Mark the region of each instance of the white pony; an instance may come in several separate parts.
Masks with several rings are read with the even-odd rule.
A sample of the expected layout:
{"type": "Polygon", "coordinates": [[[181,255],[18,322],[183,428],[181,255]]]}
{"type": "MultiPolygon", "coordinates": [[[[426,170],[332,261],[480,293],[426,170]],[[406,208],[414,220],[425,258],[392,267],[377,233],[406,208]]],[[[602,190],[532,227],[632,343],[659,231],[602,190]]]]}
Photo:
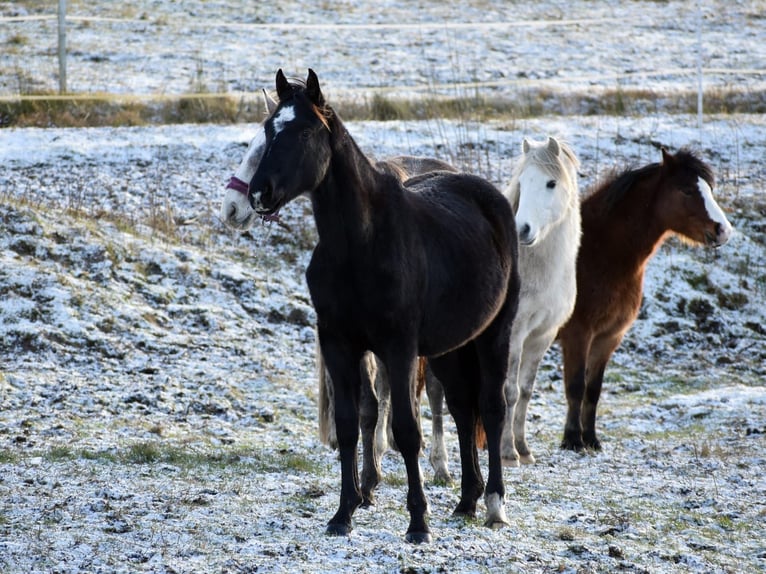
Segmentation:
{"type": "Polygon", "coordinates": [[[547,142],[539,143],[524,139],[522,147],[523,154],[515,167],[511,182],[505,193],[514,208],[519,239],[519,269],[522,281],[518,312],[514,323],[511,341],[511,360],[506,386],[507,414],[502,443],[503,464],[514,466],[536,462],[526,442],[525,426],[528,404],[531,397],[539,364],[561,327],[573,313],[576,297],[576,261],[580,243],[581,225],[577,176],[579,161],[568,145],[549,136],[547,142]]]}

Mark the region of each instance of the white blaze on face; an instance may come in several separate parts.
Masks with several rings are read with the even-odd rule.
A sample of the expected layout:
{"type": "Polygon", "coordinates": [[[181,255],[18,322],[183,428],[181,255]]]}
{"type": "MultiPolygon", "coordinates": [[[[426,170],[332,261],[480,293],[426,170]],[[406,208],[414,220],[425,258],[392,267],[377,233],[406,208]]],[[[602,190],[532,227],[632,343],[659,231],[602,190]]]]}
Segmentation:
{"type": "MultiPolygon", "coordinates": [[[[226,224],[238,229],[247,229],[253,224],[256,218],[253,210],[246,195],[234,189],[227,189],[221,207],[221,218],[226,224]]],[[[244,182],[249,183],[256,171],[263,154],[266,142],[265,130],[259,125],[259,129],[249,145],[244,157],[235,173],[235,177],[244,182]]]]}
{"type": "Polygon", "coordinates": [[[717,235],[719,245],[725,244],[730,238],[732,231],[732,227],[722,210],[713,197],[711,188],[704,178],[698,176],[698,188],[703,199],[706,210],[711,220],[714,221],[720,225],[720,230],[717,235]]]}
{"type": "Polygon", "coordinates": [[[277,113],[272,122],[274,130],[274,137],[277,137],[278,135],[288,123],[295,119],[295,111],[293,106],[285,106],[277,113]]]}

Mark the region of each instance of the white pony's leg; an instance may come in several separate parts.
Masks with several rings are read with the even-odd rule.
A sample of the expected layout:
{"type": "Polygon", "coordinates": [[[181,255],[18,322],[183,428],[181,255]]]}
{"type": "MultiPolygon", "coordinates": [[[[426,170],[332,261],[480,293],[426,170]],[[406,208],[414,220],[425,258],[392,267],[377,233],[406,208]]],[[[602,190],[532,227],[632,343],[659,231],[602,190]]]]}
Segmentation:
{"type": "Polygon", "coordinates": [[[383,455],[388,449],[391,442],[388,437],[391,435],[390,406],[391,397],[390,392],[390,387],[385,367],[377,356],[371,355],[374,359],[375,377],[375,388],[378,400],[378,418],[375,430],[375,457],[379,466],[383,455]]]}
{"type": "Polygon", "coordinates": [[[432,415],[432,427],[431,448],[429,460],[434,472],[434,482],[438,484],[452,484],[452,478],[448,469],[448,460],[444,437],[443,417],[444,403],[444,392],[441,384],[431,371],[430,367],[426,367],[426,390],[432,415]]]}
{"type": "Polygon", "coordinates": [[[525,343],[519,371],[518,385],[519,389],[519,395],[515,406],[512,425],[515,449],[519,456],[519,461],[523,464],[535,464],[535,459],[527,445],[525,428],[528,406],[534,388],[538,367],[545,353],[554,340],[556,330],[528,337],[525,343]]]}
{"type": "MultiPolygon", "coordinates": [[[[519,454],[516,449],[514,437],[514,414],[516,405],[520,394],[519,383],[519,376],[523,341],[513,338],[511,343],[510,362],[508,374],[504,388],[507,406],[506,407],[506,420],[503,429],[503,433],[501,441],[501,457],[504,466],[515,467],[519,466],[519,454]]],[[[514,324],[514,332],[518,332],[517,328],[514,324]]]]}

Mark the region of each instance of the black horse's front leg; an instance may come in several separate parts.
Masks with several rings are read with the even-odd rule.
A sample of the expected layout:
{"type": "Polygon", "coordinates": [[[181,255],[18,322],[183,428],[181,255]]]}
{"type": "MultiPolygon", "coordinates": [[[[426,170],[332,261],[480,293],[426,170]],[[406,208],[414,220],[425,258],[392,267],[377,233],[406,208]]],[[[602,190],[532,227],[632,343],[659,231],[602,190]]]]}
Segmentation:
{"type": "Polygon", "coordinates": [[[347,347],[327,341],[327,337],[323,338],[320,332],[323,355],[334,386],[335,422],[341,465],[341,488],[339,509],[328,523],[326,532],[330,535],[348,535],[352,529],[352,515],[363,500],[359,484],[357,449],[359,434],[359,398],[361,383],[359,367],[362,354],[353,352],[347,347]]]}

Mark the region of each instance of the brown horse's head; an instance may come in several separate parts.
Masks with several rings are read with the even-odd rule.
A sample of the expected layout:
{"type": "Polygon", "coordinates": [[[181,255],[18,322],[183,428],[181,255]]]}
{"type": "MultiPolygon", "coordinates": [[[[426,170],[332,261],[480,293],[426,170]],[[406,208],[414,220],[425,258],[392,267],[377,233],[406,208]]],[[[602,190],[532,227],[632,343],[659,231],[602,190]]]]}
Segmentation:
{"type": "Polygon", "coordinates": [[[659,179],[659,194],[657,198],[656,212],[666,228],[692,243],[716,247],[723,245],[730,239],[732,227],[712,194],[714,179],[711,168],[690,151],[682,149],[674,155],[663,148],[659,179]]]}

